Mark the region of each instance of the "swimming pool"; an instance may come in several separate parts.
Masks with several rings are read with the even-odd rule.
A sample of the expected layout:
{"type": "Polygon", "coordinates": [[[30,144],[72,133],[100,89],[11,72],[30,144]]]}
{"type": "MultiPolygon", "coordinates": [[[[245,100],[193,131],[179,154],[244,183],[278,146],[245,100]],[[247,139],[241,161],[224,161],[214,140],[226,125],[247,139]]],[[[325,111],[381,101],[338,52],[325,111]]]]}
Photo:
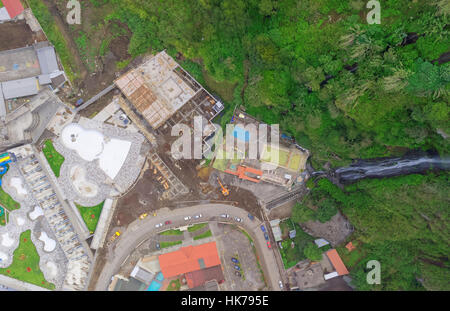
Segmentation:
{"type": "Polygon", "coordinates": [[[147,291],[159,291],[160,287],[161,289],[162,284],[160,284],[160,283],[156,281],[152,281],[148,288],[147,287],[147,291]]]}
{"type": "Polygon", "coordinates": [[[237,125],[234,129],[233,133],[234,137],[239,139],[240,140],[247,142],[249,141],[250,137],[250,133],[242,128],[238,126],[237,125]]]}

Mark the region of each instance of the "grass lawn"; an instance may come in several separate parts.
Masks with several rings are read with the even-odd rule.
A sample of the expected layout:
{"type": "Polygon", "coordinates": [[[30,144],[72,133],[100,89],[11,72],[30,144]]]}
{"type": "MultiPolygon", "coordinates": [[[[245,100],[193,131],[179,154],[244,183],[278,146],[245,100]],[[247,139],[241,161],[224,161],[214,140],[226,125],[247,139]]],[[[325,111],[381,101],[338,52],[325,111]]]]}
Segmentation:
{"type": "Polygon", "coordinates": [[[291,158],[289,165],[289,168],[292,170],[296,171],[298,170],[300,166],[301,156],[298,154],[294,154],[291,158]]]}
{"type": "Polygon", "coordinates": [[[43,152],[50,166],[56,177],[60,177],[60,170],[61,166],[65,160],[63,156],[57,152],[53,145],[51,140],[45,140],[44,145],[43,152]]]}
{"type": "Polygon", "coordinates": [[[176,279],[171,281],[166,289],[168,291],[179,291],[181,286],[181,283],[179,279],[176,279]]]}
{"type": "Polygon", "coordinates": [[[31,240],[31,230],[27,230],[21,234],[19,246],[14,253],[13,263],[8,268],[0,268],[0,273],[7,276],[26,282],[49,289],[55,289],[55,285],[46,281],[42,272],[39,267],[40,258],[36,250],[35,246],[31,240]]]}
{"type": "Polygon", "coordinates": [[[171,229],[160,233],[159,235],[181,235],[184,233],[178,229],[171,229]]]}
{"type": "Polygon", "coordinates": [[[337,251],[345,265],[349,270],[353,267],[362,259],[366,256],[363,245],[357,242],[353,242],[353,245],[357,248],[350,252],[344,247],[346,246],[341,246],[336,248],[337,251]]]}
{"type": "Polygon", "coordinates": [[[208,223],[199,223],[201,224],[196,224],[188,228],[188,232],[194,232],[203,228],[208,225],[206,224],[208,223]]]}
{"type": "Polygon", "coordinates": [[[161,249],[169,247],[180,244],[182,243],[181,239],[180,241],[164,242],[160,242],[160,247],[161,249]]]}
{"type": "Polygon", "coordinates": [[[293,239],[287,239],[282,241],[282,245],[283,247],[280,251],[285,269],[292,267],[300,261],[306,259],[305,255],[303,253],[304,248],[311,242],[315,239],[313,237],[306,233],[295,223],[296,233],[296,237],[293,239]],[[291,242],[294,242],[294,248],[291,247],[291,242]]]}
{"type": "Polygon", "coordinates": [[[194,238],[192,239],[197,240],[205,238],[212,236],[212,234],[211,230],[209,230],[201,234],[194,237],[194,238]]]}
{"type": "Polygon", "coordinates": [[[94,233],[101,213],[104,203],[105,202],[103,202],[95,206],[89,207],[87,207],[81,206],[75,203],[78,209],[90,232],[90,233],[94,233]]]}
{"type": "MultiPolygon", "coordinates": [[[[287,165],[289,158],[289,152],[284,150],[274,148],[274,153],[275,155],[278,150],[278,163],[279,165],[284,167],[287,165]]],[[[274,163],[276,159],[272,157],[271,145],[266,145],[264,149],[263,155],[260,160],[267,162],[272,163],[274,163]]]]}
{"type": "Polygon", "coordinates": [[[9,211],[12,211],[20,208],[20,204],[17,202],[8,194],[0,188],[0,204],[4,207],[9,211]]]}

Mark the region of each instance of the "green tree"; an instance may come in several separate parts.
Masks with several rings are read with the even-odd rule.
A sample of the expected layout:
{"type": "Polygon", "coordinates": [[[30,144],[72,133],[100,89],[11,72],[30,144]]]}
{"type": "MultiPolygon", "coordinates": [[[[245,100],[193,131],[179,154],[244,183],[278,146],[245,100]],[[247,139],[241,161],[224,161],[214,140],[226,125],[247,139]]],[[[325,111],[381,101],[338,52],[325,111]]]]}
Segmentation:
{"type": "Polygon", "coordinates": [[[314,220],[315,218],[315,213],[313,210],[306,206],[300,203],[296,203],[294,207],[293,208],[291,218],[294,222],[298,223],[302,223],[306,222],[310,220],[314,220]]]}
{"type": "Polygon", "coordinates": [[[320,261],[322,258],[322,253],[316,244],[312,243],[309,243],[304,249],[303,251],[305,256],[310,260],[313,261],[320,261]]]}

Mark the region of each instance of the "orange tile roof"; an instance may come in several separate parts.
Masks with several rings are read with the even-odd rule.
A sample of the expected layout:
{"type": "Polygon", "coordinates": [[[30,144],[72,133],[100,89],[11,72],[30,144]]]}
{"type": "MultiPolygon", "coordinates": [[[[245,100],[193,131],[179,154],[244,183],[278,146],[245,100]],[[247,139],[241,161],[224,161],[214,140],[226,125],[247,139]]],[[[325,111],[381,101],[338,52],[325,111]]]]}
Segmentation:
{"type": "Polygon", "coordinates": [[[162,272],[165,278],[168,278],[189,272],[222,264],[217,251],[216,242],[211,242],[199,245],[183,247],[177,251],[160,255],[158,258],[162,272]]]}
{"type": "Polygon", "coordinates": [[[349,252],[350,252],[356,248],[352,243],[353,242],[348,242],[350,243],[346,244],[346,246],[345,246],[349,252]]]}
{"type": "Polygon", "coordinates": [[[345,275],[350,273],[348,271],[341,259],[339,255],[335,249],[331,249],[326,253],[329,259],[339,275],[345,275]]]}
{"type": "Polygon", "coordinates": [[[217,265],[212,267],[186,273],[185,276],[189,288],[194,288],[202,285],[211,280],[216,280],[219,284],[224,281],[224,277],[221,265],[217,265]]]}

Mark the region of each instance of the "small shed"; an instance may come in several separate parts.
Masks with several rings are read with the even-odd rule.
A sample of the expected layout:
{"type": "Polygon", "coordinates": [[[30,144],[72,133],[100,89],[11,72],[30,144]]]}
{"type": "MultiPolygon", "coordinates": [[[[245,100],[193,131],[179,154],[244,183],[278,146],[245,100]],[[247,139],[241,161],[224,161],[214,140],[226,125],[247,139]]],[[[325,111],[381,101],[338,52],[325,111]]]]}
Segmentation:
{"type": "Polygon", "coordinates": [[[318,247],[319,248],[323,247],[324,246],[329,244],[330,243],[326,240],[322,238],[318,238],[320,239],[316,239],[314,242],[318,247]]]}
{"type": "Polygon", "coordinates": [[[271,226],[274,237],[276,242],[281,241],[282,241],[282,234],[281,229],[279,225],[280,223],[280,219],[276,219],[269,222],[271,226]]]}

